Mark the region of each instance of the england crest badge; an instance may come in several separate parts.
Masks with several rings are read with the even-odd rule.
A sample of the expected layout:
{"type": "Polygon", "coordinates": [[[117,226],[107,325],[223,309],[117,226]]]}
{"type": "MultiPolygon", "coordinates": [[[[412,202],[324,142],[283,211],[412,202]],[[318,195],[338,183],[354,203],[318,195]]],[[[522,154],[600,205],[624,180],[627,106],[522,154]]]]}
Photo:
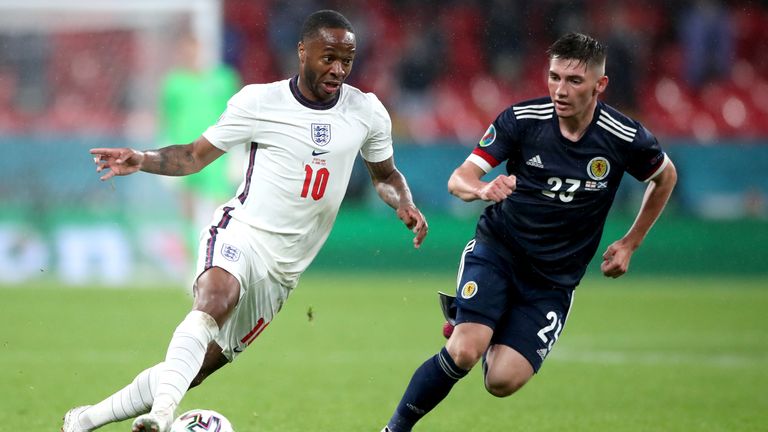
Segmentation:
{"type": "Polygon", "coordinates": [[[239,249],[234,246],[224,243],[221,249],[221,253],[224,258],[230,261],[235,262],[239,260],[241,254],[239,249]]]}
{"type": "Polygon", "coordinates": [[[331,125],[329,124],[311,123],[311,129],[312,141],[319,146],[324,146],[330,142],[331,138],[331,125]]]}

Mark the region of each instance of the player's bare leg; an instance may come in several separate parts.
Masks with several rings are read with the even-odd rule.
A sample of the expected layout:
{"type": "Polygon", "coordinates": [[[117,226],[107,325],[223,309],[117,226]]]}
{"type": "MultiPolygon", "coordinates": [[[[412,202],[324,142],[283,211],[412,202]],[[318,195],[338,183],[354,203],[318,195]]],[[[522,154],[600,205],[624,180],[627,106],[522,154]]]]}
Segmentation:
{"type": "Polygon", "coordinates": [[[520,353],[508,346],[499,344],[490,346],[485,356],[485,386],[488,392],[493,395],[499,397],[505,397],[514,393],[530,380],[534,373],[534,370],[529,361],[520,353]]]}
{"type": "Polygon", "coordinates": [[[491,328],[485,325],[477,323],[461,323],[456,326],[450,338],[446,344],[446,348],[456,365],[464,369],[469,370],[479,361],[488,348],[493,332],[491,328]]]}

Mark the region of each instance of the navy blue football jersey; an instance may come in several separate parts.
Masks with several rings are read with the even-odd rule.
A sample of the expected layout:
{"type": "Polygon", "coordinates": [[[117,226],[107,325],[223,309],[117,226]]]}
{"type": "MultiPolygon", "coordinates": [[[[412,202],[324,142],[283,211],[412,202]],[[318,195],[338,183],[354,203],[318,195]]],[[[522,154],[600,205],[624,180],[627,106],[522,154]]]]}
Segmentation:
{"type": "Polygon", "coordinates": [[[517,189],[503,201],[487,207],[481,216],[476,231],[477,238],[516,260],[525,259],[535,275],[540,276],[548,287],[572,288],[578,285],[598,247],[606,218],[624,173],[628,173],[640,181],[648,181],[663,170],[669,161],[654,136],[638,122],[629,118],[602,102],[598,102],[593,120],[582,137],[575,143],[562,136],[552,100],[548,97],[515,104],[502,112],[491,125],[468,159],[488,172],[494,167],[506,161],[506,172],[517,177],[517,189]]]}

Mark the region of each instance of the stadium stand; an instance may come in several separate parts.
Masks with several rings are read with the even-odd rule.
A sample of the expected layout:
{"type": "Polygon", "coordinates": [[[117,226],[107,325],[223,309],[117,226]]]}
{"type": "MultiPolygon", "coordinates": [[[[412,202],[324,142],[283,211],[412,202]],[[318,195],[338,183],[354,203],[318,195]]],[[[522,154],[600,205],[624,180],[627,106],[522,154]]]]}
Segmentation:
{"type": "MultiPolygon", "coordinates": [[[[704,143],[718,138],[752,139],[768,134],[768,58],[763,54],[768,48],[768,8],[764,2],[699,0],[689,4],[654,0],[638,3],[601,0],[527,2],[514,0],[435,1],[333,1],[223,0],[224,59],[239,70],[245,82],[265,82],[289,76],[295,67],[295,40],[304,10],[332,6],[346,13],[360,29],[360,56],[350,83],[378,94],[392,112],[396,136],[422,145],[449,140],[472,141],[497,112],[513,101],[543,94],[545,77],[543,61],[546,42],[564,31],[577,30],[591,33],[609,43],[608,75],[613,79],[605,100],[632,114],[662,137],[692,137],[704,143]],[[722,66],[712,66],[712,73],[693,77],[687,67],[697,59],[690,59],[695,32],[707,32],[705,14],[716,16],[723,35],[730,41],[711,56],[722,66]]],[[[37,43],[37,60],[45,65],[45,74],[34,79],[28,73],[29,44],[19,43],[18,37],[0,36],[0,130],[7,132],[34,131],[64,132],[85,129],[99,133],[131,127],[132,89],[131,74],[142,66],[136,55],[136,32],[90,31],[55,34],[37,43]]]]}

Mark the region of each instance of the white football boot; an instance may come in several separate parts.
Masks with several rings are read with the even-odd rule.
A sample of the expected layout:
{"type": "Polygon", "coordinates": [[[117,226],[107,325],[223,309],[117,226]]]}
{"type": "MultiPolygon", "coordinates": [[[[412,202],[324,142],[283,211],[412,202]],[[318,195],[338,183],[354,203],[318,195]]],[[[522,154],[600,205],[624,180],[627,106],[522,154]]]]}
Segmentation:
{"type": "Polygon", "coordinates": [[[63,417],[63,425],[61,428],[61,432],[90,432],[90,430],[81,427],[79,423],[79,415],[84,411],[90,407],[90,404],[85,406],[81,406],[70,409],[63,417]]]}
{"type": "Polygon", "coordinates": [[[174,419],[173,412],[169,410],[159,410],[139,416],[132,422],[132,432],[169,432],[174,419]]]}

